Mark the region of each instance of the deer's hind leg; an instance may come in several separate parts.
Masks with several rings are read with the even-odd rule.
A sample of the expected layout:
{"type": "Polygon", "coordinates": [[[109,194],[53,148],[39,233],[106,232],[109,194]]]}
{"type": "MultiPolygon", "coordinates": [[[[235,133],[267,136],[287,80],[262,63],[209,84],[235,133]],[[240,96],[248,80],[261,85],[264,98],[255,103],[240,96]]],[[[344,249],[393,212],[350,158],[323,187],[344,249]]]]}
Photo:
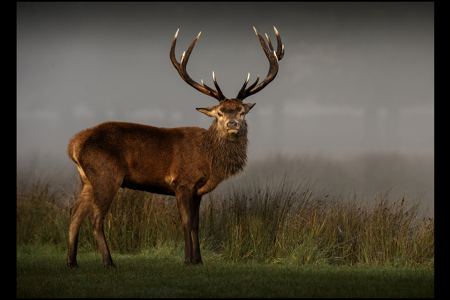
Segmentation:
{"type": "Polygon", "coordinates": [[[113,172],[109,172],[104,175],[97,178],[97,182],[94,186],[94,198],[92,206],[92,209],[89,214],[89,218],[93,229],[94,236],[97,242],[102,256],[104,268],[115,267],[106,240],[104,233],[104,221],[106,216],[110,209],[114,197],[121,185],[124,177],[113,172]],[[106,174],[111,174],[110,177],[106,174]],[[112,174],[117,174],[114,177],[112,174]]]}
{"type": "Polygon", "coordinates": [[[77,251],[78,240],[79,230],[82,223],[87,214],[91,211],[93,205],[93,201],[94,197],[93,188],[90,182],[85,175],[81,167],[77,165],[80,175],[82,182],[82,189],[76,201],[72,207],[70,211],[69,243],[69,246],[67,260],[67,265],[71,267],[78,267],[76,259],[77,251]]]}

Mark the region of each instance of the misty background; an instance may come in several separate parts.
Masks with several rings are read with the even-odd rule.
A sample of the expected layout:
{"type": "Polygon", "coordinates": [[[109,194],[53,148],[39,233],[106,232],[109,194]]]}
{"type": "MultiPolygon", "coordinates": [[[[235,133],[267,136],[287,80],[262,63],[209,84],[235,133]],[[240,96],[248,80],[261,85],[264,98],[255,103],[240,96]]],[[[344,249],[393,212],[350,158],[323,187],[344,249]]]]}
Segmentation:
{"type": "MultiPolygon", "coordinates": [[[[269,65],[252,27],[262,34],[267,33],[275,45],[276,41],[273,26],[277,27],[286,50],[276,78],[261,92],[244,100],[257,104],[246,117],[249,125],[249,146],[248,153],[250,174],[269,156],[273,164],[280,156],[316,161],[353,160],[353,165],[363,163],[354,158],[366,154],[389,153],[388,165],[406,159],[404,172],[417,175],[416,181],[409,181],[410,190],[424,192],[434,200],[434,3],[282,3],[227,2],[205,3],[30,3],[18,2],[17,7],[17,169],[34,172],[38,169],[58,173],[64,171],[75,177],[76,167],[67,157],[66,148],[70,138],[79,131],[106,121],[133,122],[162,127],[196,126],[208,128],[213,120],[198,112],[194,108],[216,105],[216,100],[198,92],[183,81],[169,59],[169,51],[175,32],[179,29],[176,53],[178,60],[201,30],[202,34],[189,60],[188,72],[195,81],[213,86],[211,74],[213,70],[221,89],[228,98],[235,97],[250,71],[250,82],[267,74],[269,65]]],[[[315,176],[327,179],[335,173],[310,167],[315,176]]],[[[387,169],[381,168],[380,179],[393,174],[387,169]]],[[[296,167],[292,164],[284,164],[284,172],[296,167]]],[[[396,183],[394,178],[384,188],[396,183]]]]}

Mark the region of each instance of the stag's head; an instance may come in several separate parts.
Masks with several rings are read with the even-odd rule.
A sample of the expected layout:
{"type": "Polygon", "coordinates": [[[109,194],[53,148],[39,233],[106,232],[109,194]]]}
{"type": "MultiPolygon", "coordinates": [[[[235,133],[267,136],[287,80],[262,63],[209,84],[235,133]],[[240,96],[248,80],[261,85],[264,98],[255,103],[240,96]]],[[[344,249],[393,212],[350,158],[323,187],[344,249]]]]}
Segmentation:
{"type": "Polygon", "coordinates": [[[275,51],[267,34],[266,35],[269,47],[257,30],[253,27],[265,54],[268,59],[270,64],[268,73],[265,79],[258,84],[259,79],[259,75],[254,83],[247,87],[250,76],[250,72],[246,80],[243,85],[236,98],[229,99],[224,96],[216,80],[214,73],[212,73],[213,81],[216,89],[209,87],[201,79],[201,85],[194,81],[187,73],[186,68],[190,55],[194,47],[200,36],[201,31],[185,53],[184,51],[179,64],[175,57],[175,47],[179,29],[176,33],[170,51],[170,59],[184,81],[196,89],[200,92],[212,97],[219,101],[218,105],[201,108],[196,109],[208,116],[217,118],[217,127],[222,136],[230,138],[237,137],[246,133],[246,129],[245,116],[255,104],[253,103],[243,103],[244,99],[260,91],[272,81],[277,75],[279,65],[279,61],[284,55],[284,45],[282,45],[281,39],[276,28],[274,27],[277,40],[277,50],[275,51]]]}

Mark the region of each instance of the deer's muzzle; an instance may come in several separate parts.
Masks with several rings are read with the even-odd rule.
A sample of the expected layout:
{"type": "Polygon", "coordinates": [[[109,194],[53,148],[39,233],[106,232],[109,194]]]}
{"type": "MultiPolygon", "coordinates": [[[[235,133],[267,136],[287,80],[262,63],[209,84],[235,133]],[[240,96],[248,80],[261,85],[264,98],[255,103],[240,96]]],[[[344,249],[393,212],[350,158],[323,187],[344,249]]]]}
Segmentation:
{"type": "Polygon", "coordinates": [[[231,121],[227,123],[227,129],[228,133],[233,134],[237,134],[239,130],[239,126],[238,122],[235,122],[231,121]]]}

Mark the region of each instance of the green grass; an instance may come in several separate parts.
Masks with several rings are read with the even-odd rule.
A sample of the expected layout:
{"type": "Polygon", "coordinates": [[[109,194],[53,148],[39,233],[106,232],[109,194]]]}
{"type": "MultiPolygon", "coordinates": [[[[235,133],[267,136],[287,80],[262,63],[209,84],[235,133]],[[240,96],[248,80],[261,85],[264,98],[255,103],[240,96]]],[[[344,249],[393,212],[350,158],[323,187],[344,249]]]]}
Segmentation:
{"type": "Polygon", "coordinates": [[[105,270],[89,222],[85,221],[80,229],[78,261],[80,269],[71,269],[66,266],[70,206],[76,199],[77,191],[64,191],[49,180],[21,182],[17,185],[16,231],[17,249],[17,297],[434,297],[434,218],[429,217],[429,212],[420,210],[416,199],[390,197],[388,192],[380,193],[371,205],[355,194],[349,196],[317,190],[308,181],[300,184],[281,178],[242,186],[203,197],[200,209],[200,240],[204,266],[184,266],[184,244],[180,220],[174,198],[125,189],[119,191],[105,220],[105,233],[117,270],[105,270]]]}
{"type": "Polygon", "coordinates": [[[205,262],[203,266],[185,267],[182,261],[183,253],[182,247],[173,247],[169,245],[161,245],[144,252],[133,254],[114,254],[117,269],[103,269],[99,253],[81,251],[79,260],[80,269],[71,269],[65,266],[65,252],[59,251],[54,247],[30,245],[17,247],[17,297],[434,297],[434,270],[426,267],[358,266],[312,265],[249,263],[240,263],[228,262],[225,258],[216,256],[211,252],[204,253],[205,262]]]}

